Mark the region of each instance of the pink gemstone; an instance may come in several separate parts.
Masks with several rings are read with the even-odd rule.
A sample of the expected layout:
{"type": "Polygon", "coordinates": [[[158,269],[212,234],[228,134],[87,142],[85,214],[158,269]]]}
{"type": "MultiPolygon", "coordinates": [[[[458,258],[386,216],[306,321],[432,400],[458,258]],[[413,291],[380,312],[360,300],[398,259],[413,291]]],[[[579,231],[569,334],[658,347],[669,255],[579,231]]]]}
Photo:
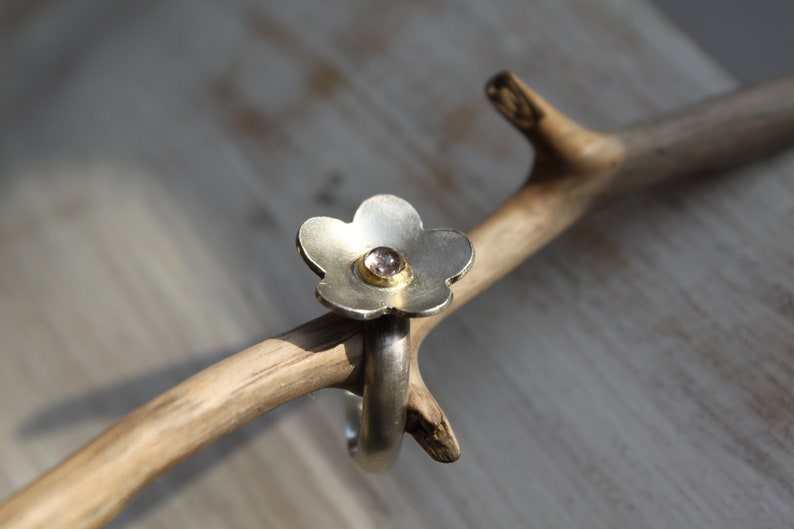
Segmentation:
{"type": "Polygon", "coordinates": [[[397,275],[404,269],[405,263],[401,255],[393,249],[386,247],[377,247],[369,252],[364,259],[364,266],[371,272],[377,276],[384,278],[389,278],[397,275]]]}

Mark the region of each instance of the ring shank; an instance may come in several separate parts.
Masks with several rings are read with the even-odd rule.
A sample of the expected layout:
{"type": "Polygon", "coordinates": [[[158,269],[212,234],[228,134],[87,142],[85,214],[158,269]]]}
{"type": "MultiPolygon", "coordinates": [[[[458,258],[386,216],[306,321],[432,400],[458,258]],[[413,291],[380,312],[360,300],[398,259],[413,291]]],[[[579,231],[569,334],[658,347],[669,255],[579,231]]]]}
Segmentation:
{"type": "Polygon", "coordinates": [[[405,427],[410,361],[410,319],[399,316],[388,315],[364,322],[364,350],[365,356],[363,398],[347,391],[345,400],[347,423],[345,432],[350,455],[363,470],[373,473],[382,473],[389,469],[398,455],[405,427]]]}

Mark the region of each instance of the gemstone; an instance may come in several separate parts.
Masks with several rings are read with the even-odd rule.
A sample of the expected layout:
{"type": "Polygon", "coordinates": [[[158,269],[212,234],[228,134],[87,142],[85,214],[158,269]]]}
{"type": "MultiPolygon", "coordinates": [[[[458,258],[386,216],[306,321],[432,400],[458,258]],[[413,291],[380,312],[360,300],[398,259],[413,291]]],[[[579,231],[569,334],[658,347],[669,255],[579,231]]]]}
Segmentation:
{"type": "Polygon", "coordinates": [[[364,258],[363,264],[365,268],[375,275],[382,278],[391,278],[401,273],[405,267],[405,262],[402,257],[396,250],[386,247],[377,247],[369,252],[364,258]]]}

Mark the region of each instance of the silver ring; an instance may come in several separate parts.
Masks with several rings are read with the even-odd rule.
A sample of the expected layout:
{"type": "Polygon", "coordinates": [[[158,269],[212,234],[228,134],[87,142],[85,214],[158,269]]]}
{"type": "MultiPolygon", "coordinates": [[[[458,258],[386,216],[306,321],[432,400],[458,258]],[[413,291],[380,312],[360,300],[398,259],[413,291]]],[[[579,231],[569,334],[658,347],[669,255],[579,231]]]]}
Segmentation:
{"type": "Polygon", "coordinates": [[[364,471],[381,474],[390,468],[398,455],[405,427],[410,363],[410,319],[399,316],[387,315],[364,323],[364,374],[363,397],[346,391],[346,426],[345,431],[349,453],[354,460],[364,471]]]}
{"type": "Polygon", "coordinates": [[[364,379],[362,397],[351,394],[346,397],[347,421],[345,430],[349,452],[358,465],[368,472],[378,473],[387,471],[397,457],[405,428],[411,354],[409,318],[433,316],[452,304],[452,292],[449,287],[469,270],[473,262],[474,249],[465,234],[451,229],[425,230],[418,213],[408,202],[391,195],[378,195],[362,202],[350,224],[328,217],[314,217],[304,222],[297,235],[296,246],[307,265],[322,278],[315,291],[318,300],[336,313],[364,322],[364,379]]]}

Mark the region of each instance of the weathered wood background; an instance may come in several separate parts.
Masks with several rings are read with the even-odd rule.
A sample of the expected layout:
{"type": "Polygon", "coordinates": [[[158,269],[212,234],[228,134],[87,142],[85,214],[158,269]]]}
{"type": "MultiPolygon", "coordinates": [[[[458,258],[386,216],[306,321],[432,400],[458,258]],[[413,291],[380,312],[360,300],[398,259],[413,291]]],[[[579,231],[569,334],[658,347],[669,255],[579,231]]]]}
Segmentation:
{"type": "MultiPolygon", "coordinates": [[[[500,68],[511,67],[545,96],[586,124],[606,129],[649,117],[733,87],[734,82],[646,3],[638,0],[548,0],[479,3],[427,2],[152,2],[82,0],[70,2],[6,2],[0,6],[0,497],[25,484],[133,408],[230,352],[322,313],[312,294],[316,279],[293,250],[294,233],[305,218],[320,214],[349,219],[360,200],[382,191],[413,201],[429,226],[471,227],[519,185],[532,158],[522,139],[491,110],[481,92],[485,80],[500,68]]],[[[346,458],[340,395],[325,391],[280,409],[203,451],[160,480],[114,522],[111,527],[511,528],[520,527],[790,528],[794,512],[794,156],[790,154],[717,178],[659,189],[588,220],[444,324],[423,346],[423,374],[453,422],[463,447],[463,459],[449,466],[435,464],[409,439],[395,469],[385,476],[365,476],[346,458]]]]}

